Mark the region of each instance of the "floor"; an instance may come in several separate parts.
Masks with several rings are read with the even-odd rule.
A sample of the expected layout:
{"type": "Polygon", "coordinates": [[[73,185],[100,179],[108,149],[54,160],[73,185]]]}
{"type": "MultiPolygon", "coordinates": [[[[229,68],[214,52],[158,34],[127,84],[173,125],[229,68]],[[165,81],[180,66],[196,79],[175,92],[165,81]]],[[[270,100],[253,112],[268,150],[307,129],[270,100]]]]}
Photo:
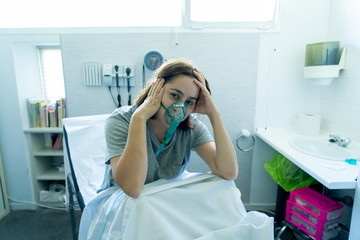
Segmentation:
{"type": "MultiPolygon", "coordinates": [[[[72,234],[70,217],[70,213],[64,210],[41,209],[37,210],[22,210],[12,211],[2,219],[0,221],[0,240],[47,240],[49,239],[54,240],[69,240],[73,239],[72,234]]],[[[76,211],[76,220],[78,224],[81,215],[81,211],[76,211]]]]}
{"type": "MultiPolygon", "coordinates": [[[[32,210],[21,210],[11,212],[0,221],[0,235],[1,240],[73,240],[72,234],[70,217],[70,213],[67,211],[54,210],[42,208],[36,211],[32,210]]],[[[287,229],[278,240],[301,240],[306,239],[298,235],[287,229]]],[[[282,227],[275,223],[274,230],[275,238],[282,227]]],[[[81,211],[76,211],[76,221],[78,227],[81,215],[81,211]]],[[[273,217],[273,213],[265,211],[264,213],[273,217]]],[[[338,240],[343,240],[347,239],[340,236],[335,239],[338,240]]]]}

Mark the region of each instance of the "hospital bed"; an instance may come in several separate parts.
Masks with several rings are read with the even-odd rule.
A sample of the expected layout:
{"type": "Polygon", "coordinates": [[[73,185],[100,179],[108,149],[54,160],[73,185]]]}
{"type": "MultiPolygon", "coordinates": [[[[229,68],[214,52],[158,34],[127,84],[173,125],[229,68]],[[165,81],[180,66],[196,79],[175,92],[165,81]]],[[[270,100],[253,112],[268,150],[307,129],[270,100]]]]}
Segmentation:
{"type": "Polygon", "coordinates": [[[98,115],[63,119],[63,132],[64,162],[66,177],[68,209],[69,207],[72,228],[73,240],[77,239],[77,229],[75,215],[75,210],[83,211],[87,203],[97,194],[96,192],[100,187],[104,176],[105,168],[104,162],[105,154],[105,136],[104,127],[106,118],[110,115],[105,114],[103,115],[98,115]]]}
{"type": "Polygon", "coordinates": [[[91,116],[67,118],[63,120],[64,146],[64,161],[67,180],[67,194],[73,235],[73,239],[143,239],[197,239],[201,240],[218,239],[273,239],[273,219],[259,212],[246,212],[239,196],[239,192],[233,181],[228,181],[209,173],[191,173],[187,172],[176,178],[168,180],[163,179],[144,185],[141,195],[136,199],[126,196],[119,187],[112,187],[98,194],[97,191],[100,187],[103,180],[105,169],[104,161],[106,149],[104,127],[106,118],[110,115],[95,115],[91,116]],[[74,210],[79,209],[83,212],[79,232],[76,224],[74,210]]]}

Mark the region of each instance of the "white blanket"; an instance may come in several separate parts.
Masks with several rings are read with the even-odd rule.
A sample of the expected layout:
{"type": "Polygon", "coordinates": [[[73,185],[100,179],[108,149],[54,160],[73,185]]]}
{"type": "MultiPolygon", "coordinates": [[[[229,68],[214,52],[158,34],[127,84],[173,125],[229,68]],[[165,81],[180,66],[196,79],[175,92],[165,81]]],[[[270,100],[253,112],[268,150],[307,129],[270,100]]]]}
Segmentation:
{"type": "Polygon", "coordinates": [[[105,239],[142,240],[146,239],[165,240],[176,240],[197,239],[201,240],[228,239],[260,240],[273,239],[273,219],[261,213],[255,212],[247,213],[242,203],[237,189],[232,181],[224,180],[212,174],[191,174],[187,173],[175,179],[169,180],[159,180],[144,186],[141,195],[136,199],[126,196],[119,187],[113,187],[105,190],[88,203],[83,213],[80,226],[79,239],[105,239]]]}

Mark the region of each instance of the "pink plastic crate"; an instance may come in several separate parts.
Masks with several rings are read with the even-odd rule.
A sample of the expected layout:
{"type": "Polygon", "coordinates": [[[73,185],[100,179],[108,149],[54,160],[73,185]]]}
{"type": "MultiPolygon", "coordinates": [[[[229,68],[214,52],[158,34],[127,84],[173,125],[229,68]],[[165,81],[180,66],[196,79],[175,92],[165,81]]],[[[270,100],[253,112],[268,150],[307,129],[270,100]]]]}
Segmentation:
{"type": "Polygon", "coordinates": [[[338,229],[338,223],[343,213],[343,205],[307,187],[299,189],[290,192],[290,197],[287,203],[286,214],[286,220],[290,222],[302,230],[316,239],[330,239],[325,236],[336,236],[338,229]]]}
{"type": "Polygon", "coordinates": [[[339,226],[338,228],[338,223],[335,224],[333,223],[334,226],[327,230],[321,230],[312,225],[311,223],[307,222],[295,213],[290,211],[289,215],[289,219],[286,219],[290,222],[306,233],[314,237],[315,239],[320,240],[327,240],[333,238],[337,236],[340,230],[339,226]]]}

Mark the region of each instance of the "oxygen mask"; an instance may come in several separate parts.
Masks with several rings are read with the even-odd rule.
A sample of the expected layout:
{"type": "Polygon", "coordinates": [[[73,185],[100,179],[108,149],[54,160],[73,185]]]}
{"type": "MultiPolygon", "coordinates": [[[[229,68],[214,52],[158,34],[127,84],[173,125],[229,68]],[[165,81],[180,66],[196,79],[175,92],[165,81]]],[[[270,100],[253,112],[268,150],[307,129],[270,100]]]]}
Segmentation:
{"type": "Polygon", "coordinates": [[[167,130],[162,140],[162,144],[161,145],[157,151],[155,156],[157,156],[161,151],[166,144],[168,144],[172,137],[176,129],[181,122],[184,118],[186,114],[187,110],[187,103],[181,100],[179,100],[171,104],[167,109],[161,102],[161,106],[165,109],[164,118],[165,122],[169,125],[170,125],[169,129],[167,130]]]}
{"type": "Polygon", "coordinates": [[[179,100],[175,102],[167,108],[165,108],[163,104],[161,104],[164,109],[165,109],[164,118],[165,122],[169,125],[171,125],[173,121],[175,121],[179,123],[182,121],[186,114],[187,110],[187,105],[184,101],[180,100],[179,100]]]}

